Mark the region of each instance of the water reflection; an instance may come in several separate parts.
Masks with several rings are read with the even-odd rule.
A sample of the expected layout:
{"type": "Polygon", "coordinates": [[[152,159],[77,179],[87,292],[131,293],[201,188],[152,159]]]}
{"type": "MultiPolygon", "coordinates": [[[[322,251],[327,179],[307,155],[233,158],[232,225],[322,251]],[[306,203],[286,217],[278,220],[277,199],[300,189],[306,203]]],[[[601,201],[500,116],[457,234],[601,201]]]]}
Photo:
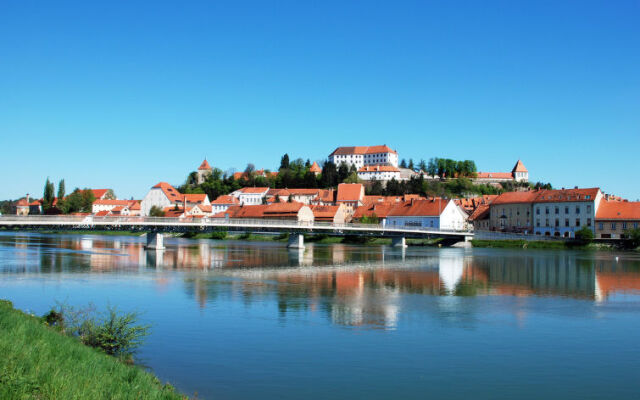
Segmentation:
{"type": "MultiPolygon", "coordinates": [[[[222,295],[240,297],[246,306],[274,297],[281,316],[303,312],[322,312],[334,323],[341,325],[394,328],[407,298],[401,294],[437,295],[444,310],[454,311],[457,303],[444,298],[478,296],[561,296],[602,302],[619,293],[637,293],[640,289],[640,261],[632,256],[618,258],[608,253],[487,251],[421,248],[404,251],[383,247],[363,247],[343,245],[309,245],[305,250],[289,250],[279,243],[258,243],[170,240],[166,251],[146,251],[140,237],[54,236],[31,234],[2,234],[0,238],[0,250],[4,261],[0,269],[3,274],[28,273],[157,273],[181,271],[186,293],[194,299],[200,307],[205,307],[222,295]]],[[[157,275],[157,285],[166,284],[167,276],[157,275]]]]}

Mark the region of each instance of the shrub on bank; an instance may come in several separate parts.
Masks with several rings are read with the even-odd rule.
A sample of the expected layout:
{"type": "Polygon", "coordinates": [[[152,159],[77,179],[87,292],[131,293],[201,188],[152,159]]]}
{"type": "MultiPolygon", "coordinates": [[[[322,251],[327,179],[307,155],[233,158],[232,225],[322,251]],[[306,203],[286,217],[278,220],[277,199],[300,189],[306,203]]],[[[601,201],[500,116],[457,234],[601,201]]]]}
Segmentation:
{"type": "MultiPolygon", "coordinates": [[[[0,301],[0,383],[0,399],[179,399],[184,398],[176,393],[170,385],[162,385],[157,378],[138,367],[128,365],[95,349],[85,346],[76,339],[60,333],[62,325],[53,324],[54,329],[49,328],[44,319],[15,310],[10,301],[0,301]]],[[[51,315],[50,321],[60,321],[56,315],[51,315]]]]}

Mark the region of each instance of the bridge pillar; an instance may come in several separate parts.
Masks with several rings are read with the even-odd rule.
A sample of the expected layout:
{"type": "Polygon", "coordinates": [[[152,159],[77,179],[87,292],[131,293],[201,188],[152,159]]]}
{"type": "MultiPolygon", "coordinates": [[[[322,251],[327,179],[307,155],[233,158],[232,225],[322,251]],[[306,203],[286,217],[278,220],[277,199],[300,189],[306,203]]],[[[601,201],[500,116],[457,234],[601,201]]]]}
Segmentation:
{"type": "Polygon", "coordinates": [[[392,247],[397,247],[406,248],[407,246],[405,237],[392,237],[392,247]]]}
{"type": "Polygon", "coordinates": [[[154,232],[148,232],[147,235],[147,243],[145,247],[146,249],[153,250],[164,250],[165,248],[163,244],[163,237],[162,233],[154,232]]]}
{"type": "Polygon", "coordinates": [[[293,249],[304,249],[305,245],[304,244],[304,236],[301,234],[293,233],[289,235],[289,238],[287,247],[293,249]]]}

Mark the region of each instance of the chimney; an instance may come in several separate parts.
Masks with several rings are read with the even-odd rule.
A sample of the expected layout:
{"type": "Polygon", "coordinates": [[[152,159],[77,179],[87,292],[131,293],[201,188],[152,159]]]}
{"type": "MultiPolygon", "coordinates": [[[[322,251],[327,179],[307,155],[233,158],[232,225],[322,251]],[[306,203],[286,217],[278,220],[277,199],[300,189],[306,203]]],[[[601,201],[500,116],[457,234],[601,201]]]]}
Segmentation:
{"type": "Polygon", "coordinates": [[[28,205],[29,203],[29,193],[27,193],[26,196],[26,201],[28,205]]]}

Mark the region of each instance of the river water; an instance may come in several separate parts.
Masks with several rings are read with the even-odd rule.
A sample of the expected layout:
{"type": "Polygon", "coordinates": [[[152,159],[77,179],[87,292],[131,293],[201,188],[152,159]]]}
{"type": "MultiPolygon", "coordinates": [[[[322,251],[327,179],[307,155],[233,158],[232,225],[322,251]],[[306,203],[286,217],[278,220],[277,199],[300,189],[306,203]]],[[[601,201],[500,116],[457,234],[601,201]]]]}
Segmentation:
{"type": "Polygon", "coordinates": [[[90,302],[103,309],[108,304],[143,313],[142,320],[152,324],[152,331],[136,358],[164,381],[170,381],[183,393],[205,399],[422,398],[552,399],[640,398],[640,255],[635,253],[411,247],[405,250],[385,246],[309,245],[303,252],[288,250],[283,243],[166,239],[166,252],[144,251],[142,237],[75,235],[45,235],[30,233],[1,233],[0,238],[0,298],[12,300],[17,308],[42,314],[58,301],[82,307],[90,302]]]}

